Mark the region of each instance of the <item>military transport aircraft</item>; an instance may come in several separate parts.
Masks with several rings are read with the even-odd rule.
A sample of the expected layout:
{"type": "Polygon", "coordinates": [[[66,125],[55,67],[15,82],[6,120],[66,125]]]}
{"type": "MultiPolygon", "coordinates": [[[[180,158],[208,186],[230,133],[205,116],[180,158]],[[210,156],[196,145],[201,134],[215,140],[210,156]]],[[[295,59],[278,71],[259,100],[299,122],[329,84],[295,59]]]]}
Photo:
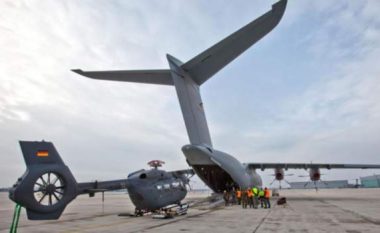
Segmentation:
{"type": "MultiPolygon", "coordinates": [[[[228,190],[234,186],[244,188],[255,186],[262,186],[261,177],[257,174],[254,164],[242,164],[234,157],[213,147],[207,123],[203,104],[200,93],[200,86],[230,62],[267,34],[278,24],[284,13],[287,4],[287,0],[280,0],[272,6],[271,10],[193,58],[185,63],[170,55],[166,55],[170,69],[156,70],[130,70],[108,71],[92,71],[72,70],[81,75],[95,79],[143,83],[169,85],[175,87],[185,123],[190,143],[182,147],[187,163],[193,168],[195,173],[215,192],[220,193],[224,190],[228,190]]],[[[28,166],[27,171],[10,193],[11,199],[27,208],[29,219],[53,219],[58,218],[66,205],[79,194],[95,192],[99,189],[107,189],[118,188],[131,182],[127,182],[130,178],[143,179],[149,179],[151,173],[137,173],[124,181],[118,181],[77,184],[71,173],[59,157],[52,144],[44,142],[37,143],[27,142],[21,142],[25,160],[28,166]],[[39,178],[47,173],[49,180],[49,173],[54,173],[64,184],[65,192],[62,192],[62,185],[58,186],[43,179],[37,184],[39,178]],[[43,205],[42,200],[37,200],[33,194],[34,190],[49,196],[49,205],[43,205]],[[39,157],[40,150],[49,152],[51,156],[39,157]],[[59,200],[53,205],[53,198],[59,200]],[[35,188],[35,184],[42,188],[35,188]]],[[[141,195],[131,196],[132,200],[147,201],[152,199],[141,195]]],[[[166,195],[169,199],[172,193],[163,193],[156,189],[153,196],[166,195]]],[[[358,168],[380,168],[380,165],[357,165],[358,168]]],[[[154,189],[153,183],[145,185],[145,189],[154,189]]],[[[177,197],[179,201],[185,191],[178,191],[177,197]]],[[[161,201],[155,200],[159,203],[150,202],[156,209],[161,201]]],[[[174,177],[176,173],[170,173],[168,179],[174,177]]],[[[286,167],[286,164],[277,163],[277,166],[286,167]]],[[[353,168],[346,165],[339,165],[343,168],[353,168]]]]}
{"type": "MultiPolygon", "coordinates": [[[[255,166],[245,165],[241,163],[234,157],[224,152],[217,150],[213,147],[207,123],[203,104],[200,93],[200,86],[230,62],[237,57],[252,45],[261,39],[277,25],[282,17],[286,8],[287,0],[280,0],[272,6],[272,9],[263,15],[227,37],[185,63],[168,54],[167,57],[170,69],[156,70],[129,70],[107,71],[84,71],[77,69],[72,71],[92,79],[132,82],[153,84],[170,85],[175,87],[185,123],[190,143],[182,147],[183,152],[189,165],[193,168],[196,174],[215,192],[219,193],[229,189],[234,186],[238,186],[244,188],[255,186],[262,186],[262,181],[260,176],[256,172],[255,166]]],[[[357,164],[355,168],[380,168],[380,165],[363,165],[357,164]]],[[[339,165],[340,168],[354,168],[351,166],[339,165]]],[[[286,164],[276,164],[285,168],[286,164]]],[[[327,164],[322,166],[331,166],[327,164]]]]}
{"type": "Polygon", "coordinates": [[[43,220],[58,219],[67,205],[80,194],[87,194],[91,197],[97,192],[101,192],[126,188],[132,202],[136,206],[135,215],[141,215],[146,212],[154,211],[173,204],[179,204],[187,194],[186,186],[189,184],[189,179],[194,173],[192,169],[174,171],[168,172],[158,169],[162,165],[163,161],[155,160],[148,163],[153,168],[149,170],[142,169],[129,174],[127,179],[93,182],[77,183],[69,168],[64,163],[53,144],[50,142],[40,141],[42,142],[20,141],[21,148],[27,168],[23,176],[18,179],[9,192],[9,198],[26,208],[28,220],[43,220]]]}

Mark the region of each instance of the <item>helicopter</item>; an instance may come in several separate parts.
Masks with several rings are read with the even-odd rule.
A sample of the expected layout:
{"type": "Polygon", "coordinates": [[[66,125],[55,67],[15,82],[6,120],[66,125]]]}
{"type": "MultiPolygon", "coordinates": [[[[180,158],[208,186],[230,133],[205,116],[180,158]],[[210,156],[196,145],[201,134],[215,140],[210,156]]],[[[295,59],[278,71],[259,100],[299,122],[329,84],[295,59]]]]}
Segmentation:
{"type": "Polygon", "coordinates": [[[77,182],[70,170],[64,163],[57,151],[53,143],[44,141],[19,141],[27,168],[25,172],[17,181],[9,191],[9,198],[15,202],[26,208],[27,216],[28,220],[51,220],[59,218],[67,205],[79,195],[86,194],[93,198],[95,193],[123,189],[127,189],[130,198],[135,207],[135,216],[142,216],[144,213],[157,211],[167,206],[180,205],[187,193],[187,186],[194,173],[193,169],[188,169],[173,171],[167,171],[159,169],[165,162],[158,160],[151,161],[147,164],[153,168],[147,170],[143,169],[130,173],[126,179],[77,183],[77,182]]]}

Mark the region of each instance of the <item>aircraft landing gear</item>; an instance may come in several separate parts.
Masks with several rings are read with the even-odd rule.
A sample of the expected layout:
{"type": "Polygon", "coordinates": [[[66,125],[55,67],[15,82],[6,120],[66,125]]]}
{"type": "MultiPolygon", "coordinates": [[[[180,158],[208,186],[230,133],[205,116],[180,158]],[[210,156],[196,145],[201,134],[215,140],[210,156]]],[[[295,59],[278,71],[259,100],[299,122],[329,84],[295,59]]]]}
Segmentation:
{"type": "Polygon", "coordinates": [[[145,212],[142,210],[136,208],[135,211],[135,215],[136,217],[143,216],[145,212]]]}

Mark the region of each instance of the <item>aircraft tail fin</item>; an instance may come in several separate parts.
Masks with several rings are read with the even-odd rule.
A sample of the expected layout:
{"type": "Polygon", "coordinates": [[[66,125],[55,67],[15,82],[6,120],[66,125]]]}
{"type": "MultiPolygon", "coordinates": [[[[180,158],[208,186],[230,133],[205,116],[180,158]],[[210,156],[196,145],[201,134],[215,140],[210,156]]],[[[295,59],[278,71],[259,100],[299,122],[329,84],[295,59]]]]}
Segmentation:
{"type": "Polygon", "coordinates": [[[43,142],[21,141],[19,141],[20,145],[25,162],[27,166],[28,167],[32,165],[52,164],[59,165],[64,165],[64,163],[53,144],[50,142],[41,141],[43,142]]]}
{"type": "Polygon", "coordinates": [[[183,65],[182,68],[189,73],[197,84],[200,85],[206,81],[212,76],[237,57],[247,49],[266,35],[278,24],[282,17],[286,8],[287,0],[281,0],[273,5],[271,10],[240,29],[198,55],[183,65]]]}

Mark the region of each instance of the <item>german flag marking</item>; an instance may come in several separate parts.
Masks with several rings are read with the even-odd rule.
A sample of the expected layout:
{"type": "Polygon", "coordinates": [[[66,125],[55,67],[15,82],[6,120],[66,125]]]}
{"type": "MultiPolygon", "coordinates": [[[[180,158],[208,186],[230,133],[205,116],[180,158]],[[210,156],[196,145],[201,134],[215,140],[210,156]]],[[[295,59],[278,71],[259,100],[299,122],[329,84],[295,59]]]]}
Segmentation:
{"type": "Polygon", "coordinates": [[[38,157],[45,157],[49,156],[49,155],[48,151],[44,150],[42,151],[38,151],[37,154],[38,157]]]}

